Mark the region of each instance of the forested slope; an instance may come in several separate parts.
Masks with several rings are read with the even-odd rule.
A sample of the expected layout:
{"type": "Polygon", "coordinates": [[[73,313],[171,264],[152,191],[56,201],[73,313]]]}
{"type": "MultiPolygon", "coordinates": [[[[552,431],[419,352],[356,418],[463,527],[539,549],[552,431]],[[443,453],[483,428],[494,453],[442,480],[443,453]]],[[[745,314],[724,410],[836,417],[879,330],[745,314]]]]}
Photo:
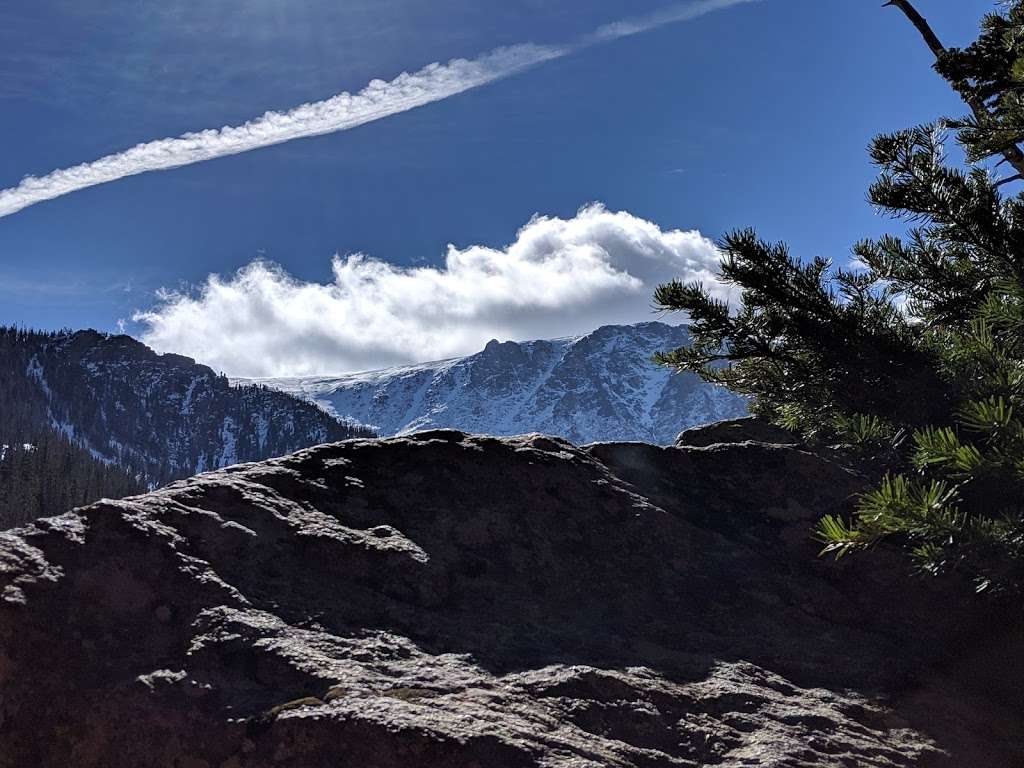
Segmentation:
{"type": "Polygon", "coordinates": [[[88,331],[43,333],[14,328],[0,328],[0,445],[7,445],[0,463],[0,528],[43,515],[56,514],[104,496],[118,497],[218,467],[280,455],[314,444],[370,435],[368,430],[343,424],[308,402],[260,386],[232,387],[225,377],[187,357],[158,354],[131,338],[88,331]]]}

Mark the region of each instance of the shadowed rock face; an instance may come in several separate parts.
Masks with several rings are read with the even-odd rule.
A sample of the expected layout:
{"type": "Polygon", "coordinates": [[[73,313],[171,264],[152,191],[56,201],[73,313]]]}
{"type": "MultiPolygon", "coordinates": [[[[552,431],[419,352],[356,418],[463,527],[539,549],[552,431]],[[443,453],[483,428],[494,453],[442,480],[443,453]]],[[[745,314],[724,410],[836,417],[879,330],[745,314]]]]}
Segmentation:
{"type": "Polygon", "coordinates": [[[543,436],[496,439],[438,430],[404,438],[326,444],[280,459],[209,473],[138,498],[96,505],[0,536],[0,766],[175,766],[182,768],[265,766],[467,767],[935,765],[1007,766],[1024,759],[1014,701],[1021,672],[1001,659],[1021,657],[1019,633],[992,620],[974,600],[961,605],[925,582],[908,588],[903,564],[884,555],[839,566],[816,559],[806,531],[817,514],[841,509],[863,484],[856,472],[795,447],[752,442],[695,448],[603,443],[583,449],[543,436]]]}
{"type": "Polygon", "coordinates": [[[715,444],[751,441],[785,445],[794,445],[800,442],[799,436],[790,431],[774,425],[757,417],[749,416],[741,418],[722,420],[686,429],[677,436],[675,444],[681,447],[705,447],[715,444]]]}

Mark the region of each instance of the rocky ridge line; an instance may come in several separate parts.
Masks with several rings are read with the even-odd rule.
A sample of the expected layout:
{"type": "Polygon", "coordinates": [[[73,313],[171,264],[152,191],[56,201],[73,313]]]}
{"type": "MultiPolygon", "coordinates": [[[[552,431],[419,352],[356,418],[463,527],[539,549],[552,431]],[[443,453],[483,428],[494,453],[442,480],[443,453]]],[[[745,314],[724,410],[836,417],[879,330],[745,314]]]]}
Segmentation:
{"type": "Polygon", "coordinates": [[[1020,764],[1019,709],[1011,708],[1022,676],[1003,661],[1020,657],[1021,641],[995,609],[909,578],[901,561],[881,553],[869,566],[818,561],[807,531],[816,514],[843,508],[864,480],[842,462],[789,445],[755,442],[660,448],[636,443],[584,446],[536,435],[499,439],[438,430],[404,438],[350,441],[311,448],[280,459],[215,471],[130,500],[104,502],[0,536],[0,765],[263,768],[273,766],[398,766],[594,768],[601,766],[1003,766],[1020,764]]]}

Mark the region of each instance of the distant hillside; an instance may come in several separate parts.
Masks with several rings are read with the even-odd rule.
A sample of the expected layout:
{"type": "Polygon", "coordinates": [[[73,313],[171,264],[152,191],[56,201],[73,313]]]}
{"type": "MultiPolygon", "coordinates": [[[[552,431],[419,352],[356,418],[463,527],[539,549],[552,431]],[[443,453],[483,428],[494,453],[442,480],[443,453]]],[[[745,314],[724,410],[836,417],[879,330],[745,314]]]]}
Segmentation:
{"type": "Polygon", "coordinates": [[[104,495],[119,496],[223,466],[282,455],[313,444],[369,435],[369,431],[344,425],[310,403],[264,387],[232,387],[224,376],[179,355],[159,355],[130,337],[107,335],[92,331],[40,333],[0,327],[0,445],[8,445],[0,465],[0,523],[64,511],[72,504],[82,504],[104,495]]]}
{"type": "Polygon", "coordinates": [[[402,435],[421,429],[442,427],[499,435],[539,432],[565,437],[576,443],[623,440],[668,444],[686,427],[747,414],[746,401],[724,389],[708,385],[692,374],[680,375],[650,362],[653,353],[685,346],[691,340],[686,327],[650,322],[633,325],[608,325],[580,337],[520,342],[489,342],[481,352],[464,358],[343,376],[261,379],[259,383],[311,400],[339,416],[373,426],[383,435],[402,435]]]}
{"type": "Polygon", "coordinates": [[[73,443],[62,433],[53,429],[41,429],[33,433],[32,442],[12,444],[0,442],[0,529],[26,524],[40,517],[56,514],[104,498],[118,498],[144,492],[146,486],[121,467],[97,459],[87,450],[73,443]]]}

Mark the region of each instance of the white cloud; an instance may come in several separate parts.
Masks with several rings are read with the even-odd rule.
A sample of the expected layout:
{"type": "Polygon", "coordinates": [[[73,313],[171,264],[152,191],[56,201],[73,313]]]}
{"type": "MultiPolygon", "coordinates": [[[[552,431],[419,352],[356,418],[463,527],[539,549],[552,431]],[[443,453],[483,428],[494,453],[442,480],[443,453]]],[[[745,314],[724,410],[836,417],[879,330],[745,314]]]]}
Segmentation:
{"type": "Polygon", "coordinates": [[[141,339],[159,351],[172,351],[188,355],[235,376],[274,376],[340,373],[456,356],[477,351],[491,338],[516,340],[583,333],[603,324],[652,320],[651,294],[656,284],[675,277],[705,281],[721,297],[726,291],[714,281],[719,257],[713,243],[696,231],[666,230],[626,212],[612,212],[597,204],[582,208],[574,218],[535,217],[518,232],[515,241],[503,249],[450,246],[441,267],[403,268],[359,254],[333,258],[331,283],[299,281],[274,264],[256,260],[228,277],[212,275],[195,292],[161,292],[156,306],[133,317],[145,327],[141,339]]]}
{"type": "Polygon", "coordinates": [[[689,21],[714,11],[749,2],[756,2],[760,0],[700,0],[696,2],[672,5],[644,16],[621,20],[602,26],[584,38],[584,44],[588,44],[612,40],[643,33],[669,24],[689,21]]]}
{"type": "Polygon", "coordinates": [[[588,46],[644,32],[666,24],[690,20],[719,9],[756,0],[699,0],[670,7],[653,15],[609,24],[567,46],[544,46],[525,44],[498,49],[472,60],[454,59],[446,64],[433,63],[414,73],[403,73],[390,81],[374,80],[356,95],[346,92],[323,101],[304,104],[287,112],[269,112],[240,126],[225,126],[139,144],[132,148],[90,162],[54,171],[41,177],[27,176],[16,186],[0,190],[0,217],[11,215],[31,205],[94,186],[138,174],[169,169],[308,137],[347,130],[476,88],[588,46]]]}
{"type": "Polygon", "coordinates": [[[473,60],[455,59],[444,65],[434,63],[414,73],[403,73],[391,81],[374,80],[356,94],[346,92],[323,101],[305,104],[286,112],[269,112],[240,126],[227,126],[144,143],[95,161],[56,171],[41,177],[27,177],[16,187],[0,190],[0,217],[15,213],[31,205],[92,186],[151,171],[165,170],[282,143],[296,139],[346,130],[472,89],[561,55],[560,49],[527,44],[499,49],[473,60]]]}

